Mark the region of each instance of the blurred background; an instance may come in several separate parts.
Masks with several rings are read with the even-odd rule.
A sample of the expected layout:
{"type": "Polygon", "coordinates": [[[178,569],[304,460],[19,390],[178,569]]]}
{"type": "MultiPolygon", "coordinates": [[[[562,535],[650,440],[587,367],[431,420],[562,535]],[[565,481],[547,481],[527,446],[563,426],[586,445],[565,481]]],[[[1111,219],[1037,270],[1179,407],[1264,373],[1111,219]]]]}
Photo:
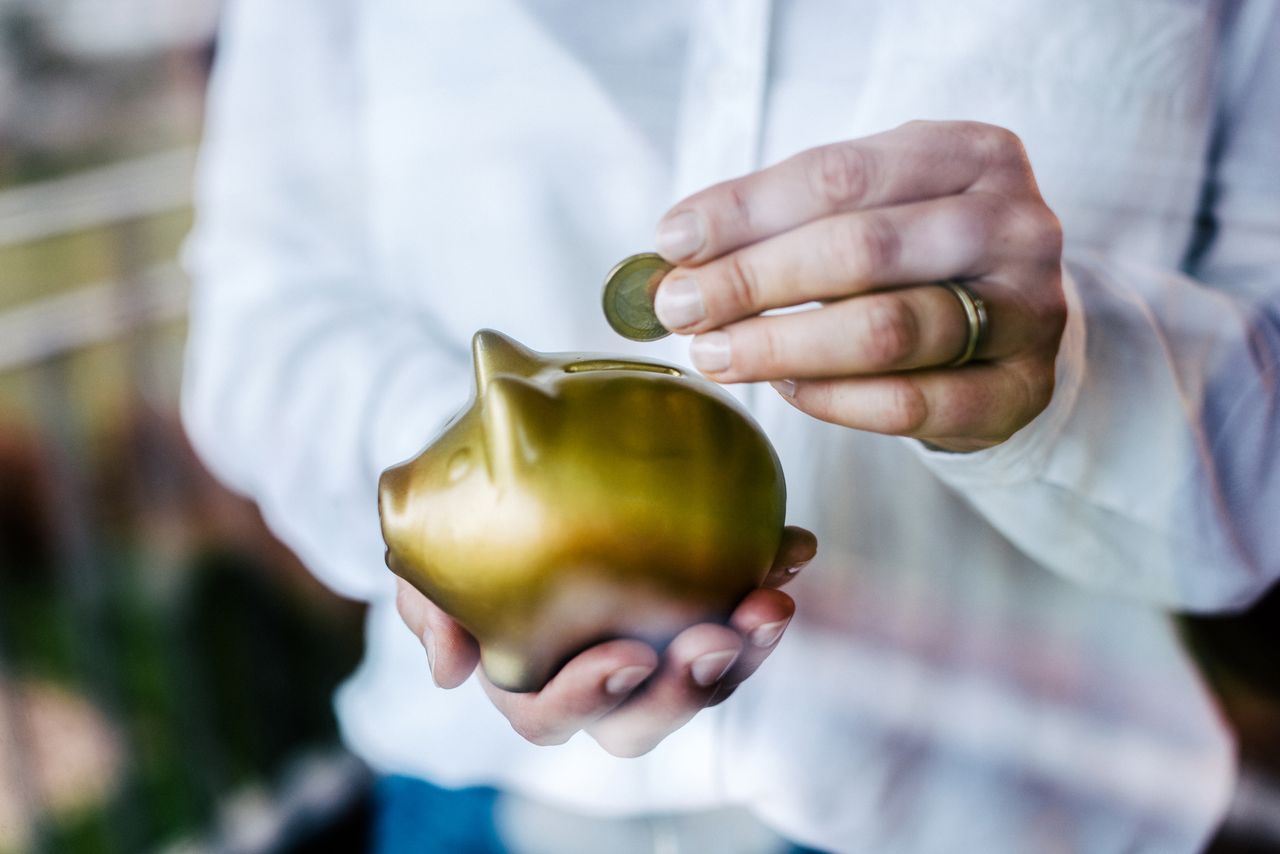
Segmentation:
{"type": "MultiPolygon", "coordinates": [[[[0,854],[27,852],[361,851],[369,773],[339,746],[328,695],[360,658],[361,608],[322,589],[264,527],[254,507],[213,482],[191,453],[176,418],[187,286],[177,259],[191,221],[190,186],[207,73],[216,50],[217,0],[0,0],[0,854]]],[[[1274,593],[1245,615],[1181,621],[1184,634],[1240,738],[1243,773],[1233,808],[1215,851],[1280,851],[1280,593],[1274,593]]]]}
{"type": "Polygon", "coordinates": [[[264,528],[253,506],[224,491],[204,472],[189,449],[176,417],[187,287],[176,260],[191,221],[189,185],[218,13],[213,0],[0,0],[0,852],[64,852],[361,850],[340,834],[356,820],[368,773],[339,749],[328,695],[360,658],[361,609],[324,591],[264,528]]]}

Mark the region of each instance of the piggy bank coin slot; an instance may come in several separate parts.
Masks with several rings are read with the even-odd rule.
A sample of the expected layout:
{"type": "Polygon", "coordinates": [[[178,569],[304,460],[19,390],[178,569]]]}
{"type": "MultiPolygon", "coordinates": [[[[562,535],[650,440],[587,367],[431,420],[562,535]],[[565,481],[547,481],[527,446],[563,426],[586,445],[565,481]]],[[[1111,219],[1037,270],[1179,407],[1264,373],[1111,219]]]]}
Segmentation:
{"type": "Polygon", "coordinates": [[[683,373],[676,368],[660,365],[619,360],[588,360],[570,364],[563,369],[567,373],[582,373],[596,371],[605,371],[618,370],[654,373],[677,377],[682,377],[683,373]]]}

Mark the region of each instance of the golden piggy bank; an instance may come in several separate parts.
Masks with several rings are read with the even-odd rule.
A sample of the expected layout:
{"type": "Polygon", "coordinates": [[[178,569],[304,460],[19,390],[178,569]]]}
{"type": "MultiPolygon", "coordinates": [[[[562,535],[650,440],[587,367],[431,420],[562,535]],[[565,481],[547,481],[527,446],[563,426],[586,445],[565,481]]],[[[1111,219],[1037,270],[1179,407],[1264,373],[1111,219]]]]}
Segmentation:
{"type": "Polygon", "coordinates": [[[781,540],[786,491],[780,464],[768,440],[739,404],[715,384],[662,363],[622,357],[535,353],[497,332],[482,330],[473,339],[476,396],[418,457],[384,471],[379,484],[379,508],[389,567],[451,615],[478,639],[484,672],[495,685],[511,691],[538,690],[568,658],[596,642],[619,637],[641,638],[660,648],[683,629],[701,621],[726,619],[737,602],[763,581],[781,540]]]}

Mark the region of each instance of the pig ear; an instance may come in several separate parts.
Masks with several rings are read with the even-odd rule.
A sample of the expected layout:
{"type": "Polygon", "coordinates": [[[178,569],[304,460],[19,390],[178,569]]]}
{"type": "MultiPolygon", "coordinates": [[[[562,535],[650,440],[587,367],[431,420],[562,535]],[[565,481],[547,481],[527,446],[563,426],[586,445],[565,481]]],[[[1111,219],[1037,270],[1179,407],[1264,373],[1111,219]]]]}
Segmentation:
{"type": "Polygon", "coordinates": [[[483,395],[494,378],[498,376],[532,377],[544,367],[544,362],[537,353],[525,347],[511,338],[491,329],[482,329],[473,336],[472,349],[477,395],[483,395]]]}
{"type": "Polygon", "coordinates": [[[537,464],[546,452],[546,445],[542,440],[556,415],[555,400],[533,383],[505,375],[490,379],[479,398],[484,429],[484,440],[491,479],[496,483],[512,477],[524,467],[537,464]]]}

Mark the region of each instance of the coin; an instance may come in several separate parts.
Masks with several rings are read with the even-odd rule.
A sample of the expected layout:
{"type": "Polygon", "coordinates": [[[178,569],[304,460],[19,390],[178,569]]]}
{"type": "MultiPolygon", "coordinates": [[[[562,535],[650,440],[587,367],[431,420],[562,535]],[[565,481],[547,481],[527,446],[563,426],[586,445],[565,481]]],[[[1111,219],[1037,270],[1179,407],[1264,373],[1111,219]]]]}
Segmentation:
{"type": "Polygon", "coordinates": [[[674,267],[656,253],[641,253],[627,258],[617,264],[607,275],[603,293],[603,307],[605,316],[611,327],[622,336],[635,341],[654,341],[665,337],[671,333],[658,322],[653,306],[656,289],[666,274],[674,267]]]}

